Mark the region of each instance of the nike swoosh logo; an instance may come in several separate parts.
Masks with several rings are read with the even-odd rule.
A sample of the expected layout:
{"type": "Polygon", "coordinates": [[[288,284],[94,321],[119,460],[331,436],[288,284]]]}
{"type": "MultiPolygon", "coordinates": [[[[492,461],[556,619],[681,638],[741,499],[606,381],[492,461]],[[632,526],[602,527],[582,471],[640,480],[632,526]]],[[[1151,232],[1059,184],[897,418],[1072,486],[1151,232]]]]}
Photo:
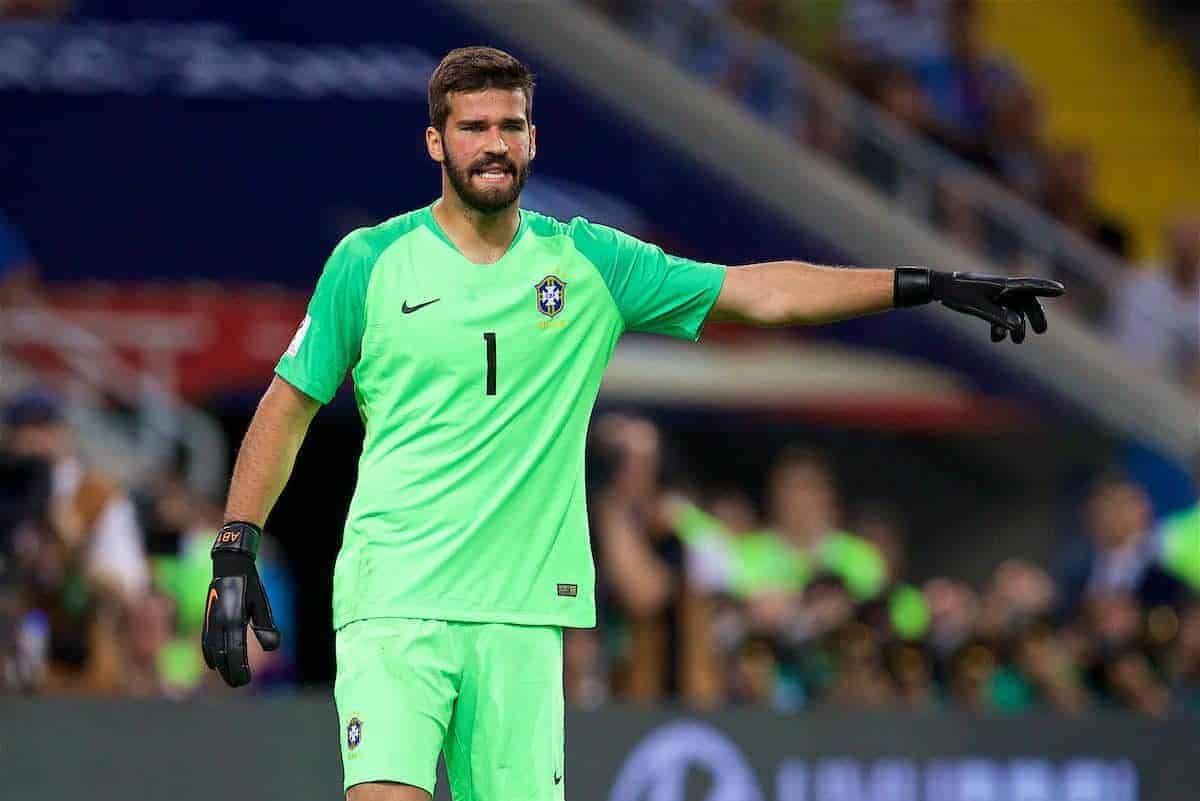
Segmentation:
{"type": "Polygon", "coordinates": [[[557,785],[561,782],[562,778],[561,776],[556,773],[555,773],[554,777],[554,781],[555,785],[557,785]]]}
{"type": "Polygon", "coordinates": [[[218,594],[214,587],[210,589],[206,605],[206,609],[204,621],[204,629],[207,630],[209,623],[209,617],[211,610],[212,603],[217,599],[218,594]]]}
{"type": "Polygon", "coordinates": [[[405,300],[402,306],[402,314],[408,314],[416,311],[440,300],[440,298],[435,298],[435,299],[413,306],[409,306],[405,300]]]}

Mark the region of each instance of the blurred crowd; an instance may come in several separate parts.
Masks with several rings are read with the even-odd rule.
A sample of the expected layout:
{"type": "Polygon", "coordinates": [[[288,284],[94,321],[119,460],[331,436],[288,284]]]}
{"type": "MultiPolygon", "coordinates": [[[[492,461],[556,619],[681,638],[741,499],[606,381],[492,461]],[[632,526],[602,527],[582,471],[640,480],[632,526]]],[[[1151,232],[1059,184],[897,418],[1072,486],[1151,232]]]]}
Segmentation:
{"type": "Polygon", "coordinates": [[[1100,208],[1095,198],[1095,165],[1088,148],[1077,144],[1053,146],[1046,135],[1046,103],[1009,60],[982,45],[979,0],[652,0],[591,0],[593,4],[691,72],[697,74],[812,149],[839,162],[890,195],[904,198],[960,245],[1009,269],[1058,274],[1072,287],[1066,302],[1095,324],[1109,330],[1136,365],[1177,376],[1200,395],[1200,210],[1183,210],[1166,222],[1161,261],[1125,271],[1119,293],[1065,257],[1033,252],[1020,226],[979,198],[971,172],[942,165],[934,186],[911,190],[912,173],[901,158],[881,144],[870,119],[861,118],[839,93],[793,58],[795,53],[821,65],[900,125],[943,147],[1127,265],[1132,252],[1127,224],[1100,208]]]}
{"type": "MultiPolygon", "coordinates": [[[[1049,569],[1023,560],[1005,561],[980,588],[948,576],[919,575],[909,564],[903,510],[885,501],[844,510],[833,468],[820,451],[785,447],[769,469],[761,511],[741,485],[707,485],[697,476],[665,484],[662,433],[649,419],[609,413],[593,421],[588,453],[589,502],[600,622],[596,629],[566,632],[565,683],[571,704],[677,701],[700,707],[750,703],[792,712],[827,703],[857,706],[955,706],[975,710],[1055,709],[1071,714],[1099,706],[1123,707],[1154,716],[1200,712],[1200,506],[1156,522],[1143,489],[1119,472],[1096,477],[1080,514],[1079,535],[1065,542],[1060,562],[1049,569]]],[[[0,688],[3,692],[176,698],[226,690],[204,667],[197,643],[211,568],[209,550],[222,510],[169,474],[132,493],[80,456],[73,427],[59,399],[36,390],[17,397],[4,409],[0,456],[0,688]]],[[[259,552],[259,568],[282,630],[296,627],[292,581],[269,536],[259,552]]],[[[294,688],[301,677],[289,645],[266,655],[251,636],[252,691],[294,688]]]]}
{"type": "MultiPolygon", "coordinates": [[[[80,454],[77,434],[59,397],[36,390],[17,396],[4,409],[0,439],[0,692],[147,697],[179,697],[222,686],[204,667],[198,644],[211,568],[209,549],[221,519],[221,507],[189,490],[177,476],[167,474],[133,494],[80,454]]],[[[269,542],[259,558],[260,569],[281,626],[291,627],[291,581],[269,542]]],[[[295,679],[295,665],[287,648],[266,655],[252,637],[251,662],[260,690],[290,685],[295,679]]]]}
{"type": "Polygon", "coordinates": [[[981,587],[947,576],[918,576],[908,563],[903,511],[883,502],[844,510],[834,469],[820,452],[800,447],[785,447],[769,469],[762,511],[739,486],[669,488],[662,483],[662,435],[650,420],[610,414],[593,422],[590,471],[593,548],[598,562],[600,623],[596,630],[570,630],[566,637],[566,684],[570,702],[587,706],[616,700],[646,702],[674,699],[700,707],[749,703],[792,712],[820,705],[942,707],[1004,712],[1041,709],[1073,714],[1100,707],[1124,708],[1152,716],[1200,712],[1200,506],[1156,522],[1143,488],[1118,471],[1096,476],[1079,513],[1078,533],[1065,539],[1059,561],[1048,568],[1018,558],[1001,563],[981,587]]]}

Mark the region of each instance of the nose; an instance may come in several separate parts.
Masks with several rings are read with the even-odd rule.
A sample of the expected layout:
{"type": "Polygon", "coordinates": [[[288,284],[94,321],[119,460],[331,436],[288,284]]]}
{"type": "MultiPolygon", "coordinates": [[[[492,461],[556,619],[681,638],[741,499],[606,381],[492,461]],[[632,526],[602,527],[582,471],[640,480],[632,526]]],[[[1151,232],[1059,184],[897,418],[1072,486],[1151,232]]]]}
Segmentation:
{"type": "Polygon", "coordinates": [[[507,152],[509,148],[504,138],[497,129],[488,140],[485,146],[485,152],[492,154],[502,154],[507,152]]]}

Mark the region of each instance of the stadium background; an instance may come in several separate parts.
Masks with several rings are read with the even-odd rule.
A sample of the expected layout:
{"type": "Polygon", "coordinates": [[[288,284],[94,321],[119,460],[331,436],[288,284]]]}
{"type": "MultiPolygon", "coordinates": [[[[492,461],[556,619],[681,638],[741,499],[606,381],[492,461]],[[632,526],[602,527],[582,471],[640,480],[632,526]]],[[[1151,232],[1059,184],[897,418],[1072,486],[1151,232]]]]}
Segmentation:
{"type": "Polygon", "coordinates": [[[683,255],[736,264],[790,256],[828,263],[922,263],[1061,276],[1071,294],[1052,308],[1051,335],[1001,350],[936,310],[898,313],[811,330],[762,332],[714,325],[696,347],[629,336],[612,364],[593,422],[588,476],[602,595],[601,626],[567,637],[568,781],[573,799],[1188,799],[1200,792],[1195,725],[1200,705],[1200,538],[1195,485],[1200,441],[1200,112],[1195,18],[1183,3],[1118,0],[794,0],[598,2],[288,3],[286,11],[238,2],[0,2],[0,451],[0,771],[6,796],[200,798],[215,737],[228,745],[245,797],[329,798],[338,788],[329,579],[362,431],[348,387],[315,420],[290,483],[269,523],[262,569],[286,639],[279,655],[257,654],[255,685],[235,694],[200,669],[196,635],[211,542],[233,453],[330,247],[347,231],[430,201],[438,179],[422,148],[427,75],[446,49],[480,41],[514,50],[540,74],[534,114],[541,145],[524,206],[613,224],[683,255]],[[767,543],[798,560],[800,577],[731,576],[748,543],[767,543]],[[658,513],[665,493],[683,493],[697,505],[675,517],[658,513]]]}

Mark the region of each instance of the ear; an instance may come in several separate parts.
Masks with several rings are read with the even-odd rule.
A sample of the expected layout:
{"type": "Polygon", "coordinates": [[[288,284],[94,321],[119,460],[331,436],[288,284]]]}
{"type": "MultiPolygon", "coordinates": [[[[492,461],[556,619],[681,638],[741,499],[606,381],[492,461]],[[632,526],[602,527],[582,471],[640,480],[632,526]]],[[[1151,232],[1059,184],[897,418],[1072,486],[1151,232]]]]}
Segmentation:
{"type": "Polygon", "coordinates": [[[530,124],[530,138],[529,157],[532,161],[536,154],[536,126],[530,124]]]}
{"type": "Polygon", "coordinates": [[[431,159],[440,164],[444,161],[444,152],[441,134],[433,126],[429,126],[426,130],[425,135],[427,151],[431,159]]]}

